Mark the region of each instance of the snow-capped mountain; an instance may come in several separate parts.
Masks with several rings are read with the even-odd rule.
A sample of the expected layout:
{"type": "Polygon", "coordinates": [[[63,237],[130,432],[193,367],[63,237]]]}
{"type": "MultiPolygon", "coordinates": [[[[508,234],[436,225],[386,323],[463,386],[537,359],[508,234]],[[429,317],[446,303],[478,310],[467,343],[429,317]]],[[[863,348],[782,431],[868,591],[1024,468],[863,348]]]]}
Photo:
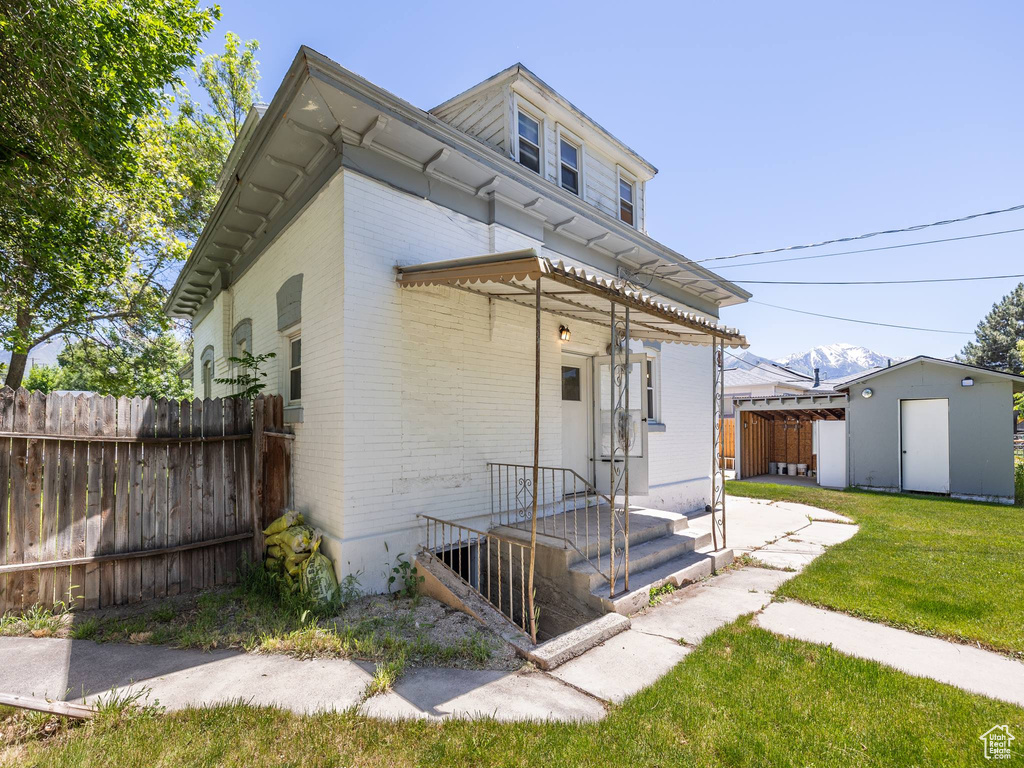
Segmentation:
{"type": "Polygon", "coordinates": [[[812,376],[815,367],[820,369],[820,375],[823,380],[843,377],[869,369],[886,366],[890,360],[897,363],[900,358],[890,358],[862,347],[844,343],[838,343],[816,347],[804,353],[796,353],[777,360],[778,363],[792,369],[812,376]]]}
{"type": "Polygon", "coordinates": [[[734,351],[730,350],[727,357],[725,367],[730,368],[737,368],[743,370],[748,370],[760,364],[773,364],[772,360],[758,355],[748,350],[738,350],[734,351]]]}

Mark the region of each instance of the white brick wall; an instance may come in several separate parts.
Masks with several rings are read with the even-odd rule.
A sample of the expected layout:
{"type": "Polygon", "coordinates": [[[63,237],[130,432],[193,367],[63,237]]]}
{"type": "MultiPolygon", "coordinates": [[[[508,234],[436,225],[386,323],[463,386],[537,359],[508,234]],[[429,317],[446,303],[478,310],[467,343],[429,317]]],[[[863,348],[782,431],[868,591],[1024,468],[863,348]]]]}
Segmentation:
{"type": "MultiPolygon", "coordinates": [[[[485,525],[490,506],[487,462],[532,462],[534,351],[534,312],[454,288],[403,289],[395,282],[395,266],[541,245],[504,227],[483,224],[349,171],[342,171],[233,287],[231,323],[251,317],[255,352],[286,350],[276,327],[276,291],[290,275],[303,271],[303,423],[296,428],[294,473],[296,505],[326,532],[326,547],[342,575],[359,571],[364,589],[385,590],[387,573],[397,554],[414,552],[422,536],[417,513],[485,525]]],[[[636,502],[673,509],[695,509],[707,503],[710,454],[711,350],[665,343],[661,351],[664,432],[649,435],[652,496],[636,502]]],[[[609,339],[606,328],[571,322],[573,339],[565,348],[556,337],[561,318],[546,313],[542,318],[541,464],[561,466],[560,371],[562,348],[591,355],[604,354],[609,339]]],[[[222,338],[224,310],[218,305],[195,330],[197,356],[209,339],[222,338]]],[[[284,365],[277,365],[275,391],[284,386],[284,365]]]]}

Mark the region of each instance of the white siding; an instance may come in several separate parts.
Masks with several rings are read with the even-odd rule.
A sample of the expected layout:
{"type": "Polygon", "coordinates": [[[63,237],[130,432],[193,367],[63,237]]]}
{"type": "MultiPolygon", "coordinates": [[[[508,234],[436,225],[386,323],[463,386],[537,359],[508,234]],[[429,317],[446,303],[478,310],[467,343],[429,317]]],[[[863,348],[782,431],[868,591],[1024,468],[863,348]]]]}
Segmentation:
{"type": "Polygon", "coordinates": [[[507,86],[498,86],[478,94],[473,98],[458,102],[434,113],[440,119],[450,124],[455,128],[479,139],[506,154],[510,153],[507,141],[507,127],[508,106],[511,96],[507,86]]]}

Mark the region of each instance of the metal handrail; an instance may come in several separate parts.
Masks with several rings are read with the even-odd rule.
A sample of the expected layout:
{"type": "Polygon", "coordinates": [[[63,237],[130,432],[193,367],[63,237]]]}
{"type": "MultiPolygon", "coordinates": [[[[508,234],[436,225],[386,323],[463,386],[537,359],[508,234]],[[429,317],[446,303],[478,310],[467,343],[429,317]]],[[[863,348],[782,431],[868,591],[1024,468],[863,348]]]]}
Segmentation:
{"type": "Polygon", "coordinates": [[[530,546],[514,539],[490,532],[484,532],[456,522],[421,514],[416,516],[426,522],[426,542],[420,549],[495,607],[502,616],[517,628],[531,634],[531,640],[536,643],[536,628],[539,618],[535,609],[533,596],[527,588],[527,571],[532,568],[533,554],[530,546]],[[505,560],[507,564],[508,587],[503,589],[503,578],[506,573],[502,565],[503,547],[506,551],[505,560]],[[519,589],[516,590],[516,573],[513,551],[519,554],[519,589]],[[483,558],[485,566],[480,565],[483,558]]]}
{"type": "MultiPolygon", "coordinates": [[[[613,556],[615,535],[624,531],[610,531],[608,558],[604,558],[601,549],[602,542],[600,509],[603,502],[611,513],[609,523],[614,523],[616,507],[610,495],[599,492],[593,484],[570,467],[538,467],[539,502],[538,507],[538,534],[561,540],[566,548],[574,548],[613,588],[620,569],[615,568],[613,556]],[[556,519],[560,512],[562,522],[560,530],[556,519]],[[583,511],[582,522],[579,514],[583,511]]],[[[487,462],[491,491],[491,524],[514,526],[531,520],[533,505],[533,465],[509,463],[487,462]]]]}

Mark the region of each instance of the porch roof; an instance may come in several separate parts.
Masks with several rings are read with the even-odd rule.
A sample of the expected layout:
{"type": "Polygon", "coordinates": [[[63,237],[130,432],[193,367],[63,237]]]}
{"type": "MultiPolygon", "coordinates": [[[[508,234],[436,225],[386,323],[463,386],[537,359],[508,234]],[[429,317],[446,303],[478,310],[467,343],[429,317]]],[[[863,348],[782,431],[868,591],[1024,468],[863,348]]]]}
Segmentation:
{"type": "Polygon", "coordinates": [[[552,261],[531,249],[397,267],[397,279],[403,287],[447,285],[534,309],[536,281],[541,278],[541,310],[573,320],[607,326],[610,320],[609,302],[630,307],[630,336],[635,339],[700,345],[711,344],[714,339],[720,339],[729,347],[749,347],[746,339],[738,330],[717,324],[630,287],[621,281],[609,280],[579,268],[552,261]]]}

